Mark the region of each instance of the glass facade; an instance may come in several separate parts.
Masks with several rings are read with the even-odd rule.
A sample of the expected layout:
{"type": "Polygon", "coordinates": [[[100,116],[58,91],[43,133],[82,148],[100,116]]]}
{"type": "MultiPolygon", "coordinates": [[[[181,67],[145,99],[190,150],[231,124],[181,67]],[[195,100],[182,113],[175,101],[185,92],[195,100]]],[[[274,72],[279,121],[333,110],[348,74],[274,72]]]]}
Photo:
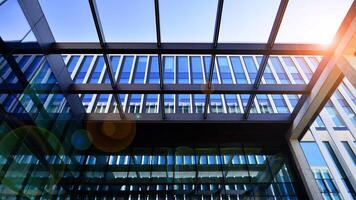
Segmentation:
{"type": "MultiPolygon", "coordinates": [[[[337,73],[330,63],[339,62],[338,53],[329,58],[323,45],[291,43],[284,44],[286,32],[292,37],[301,35],[293,41],[311,41],[305,35],[313,36],[313,31],[327,24],[331,32],[316,36],[321,39],[333,33],[349,7],[350,9],[335,38],[335,49],[339,50],[344,37],[352,37],[342,32],[350,28],[356,5],[349,0],[337,4],[308,2],[305,8],[296,10],[296,2],[273,0],[268,2],[224,0],[203,1],[175,0],[128,1],[92,0],[85,2],[73,2],[66,0],[60,2],[0,0],[0,199],[153,199],[157,200],[216,199],[238,200],[243,199],[314,199],[349,200],[356,199],[356,91],[351,76],[333,84],[325,93],[319,81],[327,83],[333,82],[330,73],[337,73]],[[302,18],[310,18],[307,24],[318,18],[326,18],[304,30],[278,29],[293,21],[290,14],[297,13],[298,18],[302,9],[309,11],[302,18]],[[327,10],[329,14],[314,16],[321,10],[327,10]],[[314,100],[314,90],[321,91],[314,100]],[[330,13],[334,14],[334,22],[329,18],[330,13]]],[[[353,49],[341,46],[344,55],[353,49]]],[[[298,20],[288,25],[302,27],[298,20]]]]}

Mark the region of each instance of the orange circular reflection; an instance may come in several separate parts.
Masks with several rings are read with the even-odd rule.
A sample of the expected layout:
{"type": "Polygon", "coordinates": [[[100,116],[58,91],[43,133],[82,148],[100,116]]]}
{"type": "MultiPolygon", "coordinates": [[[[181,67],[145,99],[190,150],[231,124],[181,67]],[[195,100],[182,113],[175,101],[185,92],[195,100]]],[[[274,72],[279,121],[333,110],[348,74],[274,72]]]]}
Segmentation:
{"type": "Polygon", "coordinates": [[[136,124],[134,120],[130,119],[125,119],[117,121],[108,121],[104,120],[104,122],[87,122],[87,130],[92,140],[93,145],[97,148],[105,152],[115,153],[124,149],[129,146],[132,142],[136,134],[136,124]]]}

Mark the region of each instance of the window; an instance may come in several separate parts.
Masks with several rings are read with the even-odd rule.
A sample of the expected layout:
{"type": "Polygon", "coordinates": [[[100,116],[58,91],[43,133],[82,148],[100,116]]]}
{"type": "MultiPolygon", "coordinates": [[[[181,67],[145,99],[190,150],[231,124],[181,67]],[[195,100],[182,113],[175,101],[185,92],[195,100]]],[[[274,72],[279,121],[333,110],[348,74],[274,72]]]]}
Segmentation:
{"type": "Polygon", "coordinates": [[[231,84],[233,83],[232,80],[230,68],[228,62],[227,57],[218,56],[217,59],[218,64],[219,68],[220,75],[222,83],[227,84],[231,84]]]}
{"type": "Polygon", "coordinates": [[[148,82],[151,84],[155,84],[160,82],[159,73],[158,61],[158,57],[156,56],[151,56],[150,58],[149,67],[150,71],[148,77],[149,75],[148,82]]]}
{"type": "Polygon", "coordinates": [[[284,61],[287,68],[289,72],[293,78],[295,82],[295,83],[300,84],[305,84],[305,83],[296,67],[293,61],[290,57],[283,57],[283,61],[284,61]]]}
{"type": "Polygon", "coordinates": [[[103,56],[99,56],[96,60],[96,62],[94,66],[94,68],[91,74],[91,76],[89,82],[90,83],[99,83],[99,79],[104,66],[104,60],[103,56]]]}
{"type": "Polygon", "coordinates": [[[174,63],[174,57],[172,56],[164,56],[163,59],[163,63],[164,79],[164,83],[167,84],[175,83],[175,77],[174,79],[175,74],[174,63]]]}
{"type": "Polygon", "coordinates": [[[129,83],[131,72],[132,68],[133,70],[132,64],[133,66],[134,57],[132,56],[124,56],[123,58],[122,65],[120,70],[121,70],[120,78],[119,79],[119,83],[129,83]]]}
{"type": "Polygon", "coordinates": [[[85,56],[81,64],[79,71],[78,71],[74,80],[75,83],[84,83],[84,79],[88,72],[88,70],[92,62],[93,58],[93,56],[85,56]]]}
{"type": "Polygon", "coordinates": [[[178,83],[181,83],[186,84],[190,82],[189,77],[189,75],[188,70],[189,72],[188,63],[188,58],[185,56],[178,56],[177,59],[177,67],[178,73],[177,71],[178,79],[177,77],[178,83]]]}
{"type": "Polygon", "coordinates": [[[278,77],[280,80],[282,84],[290,84],[290,82],[286,73],[282,66],[282,65],[278,57],[273,56],[271,57],[270,58],[271,62],[276,72],[278,77]]]}
{"type": "Polygon", "coordinates": [[[147,57],[145,56],[138,56],[136,59],[136,66],[134,80],[133,82],[136,83],[144,83],[146,68],[147,61],[147,57]]]}
{"type": "Polygon", "coordinates": [[[236,83],[239,84],[247,84],[247,80],[241,63],[240,57],[234,56],[230,57],[230,58],[233,70],[235,75],[236,83]]]}
{"type": "Polygon", "coordinates": [[[255,64],[252,56],[244,56],[243,59],[245,63],[248,74],[250,78],[251,83],[254,83],[255,79],[257,75],[257,68],[255,64]]]}
{"type": "Polygon", "coordinates": [[[347,116],[356,128],[356,117],[355,113],[344,97],[343,97],[339,91],[340,90],[335,90],[334,94],[333,94],[335,98],[336,98],[346,114],[347,114],[347,116]]]}
{"type": "MultiPolygon", "coordinates": [[[[269,62],[267,62],[265,70],[263,76],[264,79],[267,84],[275,84],[276,82],[272,72],[268,63],[269,62]]],[[[259,64],[260,66],[262,61],[262,56],[258,56],[256,57],[259,64]]]]}
{"type": "Polygon", "coordinates": [[[285,101],[282,95],[278,94],[273,94],[275,95],[271,95],[274,103],[279,114],[280,113],[289,113],[289,110],[285,101]]]}
{"type": "Polygon", "coordinates": [[[190,62],[192,74],[192,80],[194,84],[200,84],[204,83],[203,70],[201,61],[201,57],[199,56],[191,56],[190,58],[190,62]]]}
{"type": "Polygon", "coordinates": [[[347,129],[347,128],[344,122],[339,114],[336,110],[334,106],[330,100],[326,103],[326,104],[324,108],[329,114],[334,124],[334,128],[338,128],[347,129]]]}
{"type": "Polygon", "coordinates": [[[258,101],[261,112],[262,113],[273,113],[273,111],[271,105],[267,96],[268,95],[264,95],[258,94],[257,96],[256,94],[257,101],[258,101]]]}
{"type": "Polygon", "coordinates": [[[352,149],[351,148],[351,147],[347,141],[343,141],[341,142],[348,153],[350,157],[353,161],[353,162],[356,167],[356,156],[352,149]]]}
{"type": "Polygon", "coordinates": [[[312,78],[313,73],[307,63],[303,57],[296,57],[296,60],[301,68],[308,79],[310,82],[311,76],[312,78]]]}

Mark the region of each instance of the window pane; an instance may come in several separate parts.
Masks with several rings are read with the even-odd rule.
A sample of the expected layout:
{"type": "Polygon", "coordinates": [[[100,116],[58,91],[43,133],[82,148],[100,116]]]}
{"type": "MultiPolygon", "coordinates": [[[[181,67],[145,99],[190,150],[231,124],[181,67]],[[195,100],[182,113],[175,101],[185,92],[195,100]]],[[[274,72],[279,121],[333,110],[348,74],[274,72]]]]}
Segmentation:
{"type": "Polygon", "coordinates": [[[283,20],[276,39],[276,43],[286,43],[290,42],[297,43],[323,43],[327,44],[331,42],[338,28],[345,16],[353,1],[351,0],[340,1],[330,0],[295,0],[293,1],[289,1],[283,20]]]}
{"type": "Polygon", "coordinates": [[[271,0],[267,1],[259,0],[226,0],[224,3],[220,32],[219,38],[219,42],[267,42],[278,8],[280,0],[271,0]]]}
{"type": "Polygon", "coordinates": [[[217,6],[217,0],[212,0],[208,1],[204,0],[169,0],[171,1],[164,0],[160,0],[159,3],[160,8],[159,12],[160,14],[161,36],[163,42],[212,42],[213,38],[214,29],[217,6]]]}
{"type": "Polygon", "coordinates": [[[97,34],[88,1],[83,1],[61,0],[56,1],[40,0],[40,4],[47,20],[54,37],[57,42],[97,42],[98,40],[97,34]]]}
{"type": "Polygon", "coordinates": [[[155,20],[154,9],[154,1],[140,0],[123,0],[119,1],[115,0],[96,0],[100,16],[100,18],[104,32],[106,41],[109,42],[156,42],[155,20]]]}

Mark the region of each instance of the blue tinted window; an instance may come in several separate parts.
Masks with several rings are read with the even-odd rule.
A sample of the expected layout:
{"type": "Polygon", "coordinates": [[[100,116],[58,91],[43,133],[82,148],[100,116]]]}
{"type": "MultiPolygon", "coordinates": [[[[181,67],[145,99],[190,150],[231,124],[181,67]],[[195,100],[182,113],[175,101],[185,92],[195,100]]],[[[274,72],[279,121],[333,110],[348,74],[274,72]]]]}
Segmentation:
{"type": "Polygon", "coordinates": [[[287,96],[289,100],[292,107],[293,109],[297,104],[299,99],[298,95],[289,95],[287,96]]]}
{"type": "Polygon", "coordinates": [[[192,79],[193,83],[198,84],[204,83],[203,76],[203,72],[202,68],[201,57],[199,56],[192,56],[191,55],[190,60],[192,75],[192,79]]]}
{"type": "Polygon", "coordinates": [[[314,142],[300,142],[300,144],[306,157],[308,162],[311,167],[325,167],[327,166],[325,161],[316,143],[314,142]]]}
{"type": "Polygon", "coordinates": [[[296,57],[296,60],[301,68],[308,79],[309,80],[310,80],[313,74],[313,73],[309,67],[307,63],[303,57],[296,57]]]}
{"type": "Polygon", "coordinates": [[[273,111],[271,105],[267,96],[268,95],[263,94],[259,94],[257,95],[256,96],[257,100],[261,111],[261,113],[273,113],[273,111]]]}
{"type": "Polygon", "coordinates": [[[276,95],[272,95],[273,100],[279,114],[280,113],[289,113],[289,110],[285,101],[282,95],[278,94],[274,94],[276,95]]]}
{"type": "Polygon", "coordinates": [[[30,77],[32,77],[36,69],[37,70],[38,70],[42,60],[43,56],[36,56],[35,58],[30,65],[26,70],[24,73],[27,80],[30,80],[30,77]]]}
{"type": "MultiPolygon", "coordinates": [[[[265,70],[263,76],[264,79],[267,84],[272,84],[276,83],[275,79],[268,63],[269,62],[267,62],[265,70]]],[[[257,56],[257,60],[259,65],[261,65],[262,60],[262,56],[257,56]]]]}
{"type": "MultiPolygon", "coordinates": [[[[211,57],[209,56],[204,56],[203,59],[205,71],[205,76],[208,83],[209,80],[210,67],[211,63],[211,57]]],[[[216,66],[214,62],[214,67],[213,71],[212,82],[214,84],[218,83],[218,79],[217,75],[216,66]]]]}
{"type": "Polygon", "coordinates": [[[81,66],[79,72],[77,72],[77,74],[75,78],[75,83],[83,83],[83,81],[88,71],[88,70],[93,58],[93,56],[85,56],[81,64],[81,66]]]}
{"type": "Polygon", "coordinates": [[[103,56],[99,56],[98,58],[97,56],[96,62],[94,66],[94,68],[92,72],[91,71],[91,76],[89,82],[90,83],[98,83],[99,81],[100,76],[103,69],[104,63],[105,63],[104,60],[103,56]]]}
{"type": "Polygon", "coordinates": [[[114,77],[115,75],[115,80],[117,80],[117,74],[116,76],[119,66],[119,64],[121,56],[112,56],[110,57],[111,63],[113,74],[114,77]]]}
{"type": "Polygon", "coordinates": [[[253,57],[251,56],[244,56],[243,59],[248,73],[250,78],[251,83],[254,83],[255,79],[257,75],[257,68],[253,60],[253,57]]]}
{"type": "Polygon", "coordinates": [[[295,83],[299,84],[303,84],[305,83],[296,67],[293,61],[290,57],[283,57],[283,59],[289,72],[292,76],[295,82],[295,83]]]}
{"type": "Polygon", "coordinates": [[[334,123],[335,128],[336,127],[339,127],[346,128],[346,126],[344,122],[339,114],[336,110],[334,106],[331,101],[328,101],[325,106],[324,108],[326,109],[329,114],[331,118],[334,123]]]}
{"type": "Polygon", "coordinates": [[[229,113],[241,113],[241,111],[237,100],[237,96],[234,94],[226,94],[223,96],[225,96],[227,111],[229,113]]]}
{"type": "Polygon", "coordinates": [[[280,80],[282,84],[289,84],[290,82],[285,71],[282,66],[281,62],[279,61],[278,57],[270,57],[270,59],[274,68],[276,72],[278,77],[280,80]]]}
{"type": "Polygon", "coordinates": [[[149,79],[148,77],[149,81],[147,82],[152,83],[158,83],[160,82],[159,75],[159,74],[158,57],[156,56],[151,56],[150,59],[149,68],[150,70],[149,75],[149,79]]]}
{"type": "Polygon", "coordinates": [[[355,154],[348,143],[349,142],[343,141],[342,142],[342,143],[349,155],[353,161],[353,162],[356,167],[356,156],[355,154]]]}
{"type": "MultiPolygon", "coordinates": [[[[26,64],[30,58],[32,56],[23,56],[19,62],[18,63],[19,66],[22,70],[22,72],[26,64]]],[[[36,57],[38,57],[37,55],[36,57]]]]}
{"type": "Polygon", "coordinates": [[[315,57],[308,57],[312,65],[311,67],[312,71],[315,71],[319,64],[319,62],[317,58],[315,57]]]}
{"type": "Polygon", "coordinates": [[[136,59],[136,69],[134,79],[134,83],[144,83],[145,74],[147,62],[147,57],[145,56],[138,56],[136,59]]]}
{"type": "Polygon", "coordinates": [[[78,62],[79,58],[79,56],[71,56],[71,57],[67,65],[68,71],[70,75],[71,75],[75,67],[78,62]]]}
{"type": "Polygon", "coordinates": [[[94,95],[90,94],[85,94],[83,97],[83,103],[88,103],[92,100],[92,96],[94,95]]]}
{"type": "Polygon", "coordinates": [[[172,56],[165,56],[164,58],[163,56],[164,73],[164,83],[174,83],[174,71],[175,73],[174,64],[174,57],[172,56]]]}
{"type": "Polygon", "coordinates": [[[240,57],[230,57],[231,62],[233,70],[235,75],[236,81],[239,84],[246,84],[247,82],[247,80],[244,72],[243,67],[241,63],[240,57]]]}
{"type": "Polygon", "coordinates": [[[228,63],[227,57],[219,57],[221,56],[217,57],[218,66],[219,66],[220,75],[222,83],[229,84],[233,83],[232,80],[230,69],[228,63]]]}
{"type": "Polygon", "coordinates": [[[185,56],[178,56],[177,59],[177,67],[178,73],[177,71],[178,79],[178,83],[189,83],[189,75],[188,70],[189,72],[188,65],[188,58],[185,56]]]}
{"type": "Polygon", "coordinates": [[[132,66],[134,58],[133,56],[124,56],[121,68],[121,72],[119,80],[119,83],[129,83],[130,73],[131,75],[132,66]]]}
{"type": "Polygon", "coordinates": [[[202,113],[204,112],[204,108],[206,95],[204,94],[195,94],[193,95],[194,101],[194,113],[202,113]]]}

